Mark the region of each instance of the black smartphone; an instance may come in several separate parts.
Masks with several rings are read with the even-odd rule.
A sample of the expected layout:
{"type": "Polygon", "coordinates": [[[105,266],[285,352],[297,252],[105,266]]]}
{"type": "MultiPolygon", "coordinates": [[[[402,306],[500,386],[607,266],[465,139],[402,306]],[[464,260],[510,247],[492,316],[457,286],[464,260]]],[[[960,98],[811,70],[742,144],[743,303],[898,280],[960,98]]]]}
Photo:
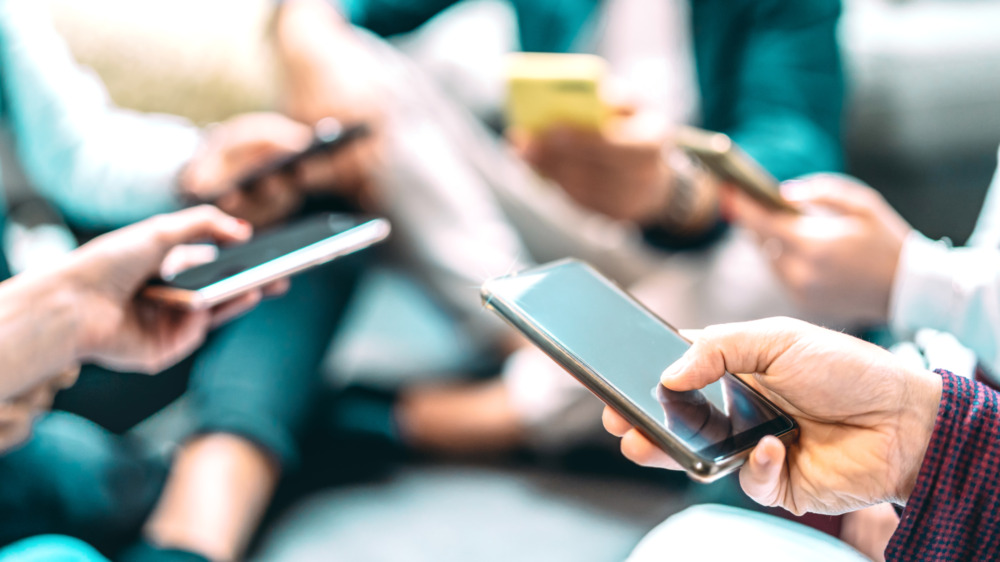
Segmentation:
{"type": "Polygon", "coordinates": [[[259,234],[245,244],[221,249],[216,260],[184,271],[168,279],[154,280],[142,291],[144,297],[188,309],[205,309],[227,301],[250,290],[368,247],[387,238],[391,230],[390,224],[385,218],[369,218],[343,214],[323,213],[259,234]]]}
{"type": "Polygon", "coordinates": [[[701,390],[685,392],[670,391],[658,383],[663,370],[681,357],[691,344],[670,326],[589,265],[576,260],[565,260],[485,282],[481,292],[485,306],[497,313],[680,464],[694,480],[711,482],[739,468],[762,437],[772,434],[790,444],[799,433],[795,421],[737,377],[729,374],[701,390]]]}
{"type": "Polygon", "coordinates": [[[237,187],[243,191],[252,191],[261,180],[270,175],[288,173],[299,163],[312,156],[323,153],[331,154],[347,147],[357,141],[368,137],[371,133],[370,127],[364,123],[356,124],[343,127],[337,122],[331,119],[318,122],[316,128],[316,135],[312,143],[307,148],[300,152],[282,157],[269,162],[246,175],[237,182],[237,187]]]}

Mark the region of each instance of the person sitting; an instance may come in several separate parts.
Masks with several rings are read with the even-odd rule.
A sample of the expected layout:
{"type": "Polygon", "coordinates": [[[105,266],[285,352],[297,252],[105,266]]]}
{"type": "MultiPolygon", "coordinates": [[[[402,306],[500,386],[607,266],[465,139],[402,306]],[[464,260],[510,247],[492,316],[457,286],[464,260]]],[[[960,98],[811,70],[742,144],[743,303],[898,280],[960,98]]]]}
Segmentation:
{"type": "MultiPolygon", "coordinates": [[[[277,35],[288,38],[280,52],[289,74],[288,111],[304,120],[327,114],[351,116],[393,111],[395,106],[430,115],[417,130],[440,132],[417,158],[437,161],[438,183],[461,193],[463,204],[484,184],[502,211],[508,234],[488,257],[504,256],[505,271],[516,271],[532,260],[543,261],[573,255],[591,262],[626,286],[669,269],[678,295],[659,307],[681,321],[699,324],[706,318],[745,318],[793,312],[762,261],[751,259],[756,250],[738,240],[711,244],[725,232],[718,210],[718,184],[694,167],[680,165],[668,142],[675,126],[693,123],[728,133],[777,177],[785,179],[812,172],[841,169],[840,129],[843,81],[835,35],[840,2],[629,2],[514,2],[523,51],[586,51],[604,55],[632,95],[629,109],[602,134],[559,129],[533,138],[513,133],[516,155],[418,71],[397,62],[398,54],[347,24],[351,23],[386,37],[416,28],[454,2],[401,2],[358,0],[342,4],[340,15],[321,0],[286,0],[277,35]],[[738,304],[719,295],[736,293],[719,270],[735,253],[748,272],[740,277],[743,297],[738,304]],[[678,258],[665,267],[664,254],[651,254],[650,248],[701,248],[710,257],[678,258]],[[442,157],[441,143],[456,156],[442,157]],[[689,286],[702,285],[693,299],[689,286]],[[720,53],[744,53],[739,57],[724,57],[720,53]]],[[[590,398],[559,382],[559,371],[539,375],[537,358],[525,350],[508,361],[503,379],[477,385],[420,387],[404,390],[391,415],[408,445],[438,452],[463,453],[578,440],[594,428],[567,427],[568,412],[590,398]],[[560,433],[540,440],[530,436],[560,433]]],[[[416,188],[395,200],[421,211],[439,235],[426,237],[436,271],[454,272],[457,258],[445,254],[459,236],[448,227],[470,219],[446,215],[453,205],[440,205],[432,213],[416,188]]],[[[478,305],[478,296],[455,285],[441,300],[478,305]]],[[[481,284],[484,267],[467,268],[465,286],[481,284]]],[[[500,341],[504,354],[519,348],[519,341],[500,341]]],[[[491,216],[481,220],[493,231],[497,221],[491,216]]],[[[477,213],[483,203],[459,207],[477,213]]]]}
{"type": "MultiPolygon", "coordinates": [[[[86,365],[78,385],[57,397],[57,408],[80,416],[43,418],[33,441],[0,459],[4,481],[19,482],[17,495],[5,487],[0,499],[0,544],[52,530],[82,536],[101,549],[116,549],[121,541],[134,541],[142,533],[144,543],[181,548],[219,559],[237,558],[249,540],[281,474],[296,464],[296,434],[304,423],[318,380],[319,366],[352,294],[363,264],[352,258],[306,273],[281,303],[268,303],[213,335],[199,354],[156,378],[138,377],[86,365]],[[175,451],[169,471],[159,457],[138,459],[131,441],[104,434],[76,439],[74,431],[92,436],[97,432],[83,417],[120,434],[187,391],[194,409],[194,430],[175,451]],[[114,481],[115,470],[131,471],[137,488],[133,494],[107,494],[99,503],[78,493],[75,478],[94,478],[94,490],[114,481]],[[84,464],[74,443],[89,443],[91,464],[84,464]]],[[[0,118],[13,134],[18,156],[33,185],[77,227],[90,235],[187,206],[194,200],[210,199],[204,189],[226,186],[266,160],[304,149],[314,138],[313,128],[275,113],[241,115],[205,132],[180,119],[126,111],[111,104],[100,82],[76,65],[45,13],[44,3],[13,1],[0,4],[0,118]]],[[[229,193],[217,201],[220,206],[262,226],[285,218],[302,207],[303,194],[286,185],[300,178],[272,178],[249,196],[229,193]]]]}
{"type": "MultiPolygon", "coordinates": [[[[185,245],[211,239],[221,243],[243,242],[250,238],[252,229],[246,222],[235,219],[212,207],[204,206],[144,221],[96,239],[70,254],[66,261],[48,269],[33,270],[0,283],[0,456],[29,441],[34,421],[51,405],[55,392],[73,385],[84,361],[117,369],[154,374],[182,359],[202,344],[210,329],[254,308],[264,293],[276,293],[287,289],[287,281],[277,282],[262,290],[254,290],[210,310],[182,311],[135,296],[151,278],[164,274],[169,263],[175,271],[202,261],[204,253],[185,245]]],[[[25,560],[57,555],[64,559],[97,560],[97,555],[87,546],[70,541],[41,538],[0,550],[0,560],[25,560]]],[[[79,477],[83,472],[66,474],[61,480],[73,480],[73,493],[99,507],[102,490],[124,495],[135,490],[144,468],[139,458],[119,463],[118,481],[96,485],[79,477]]],[[[11,498],[33,501],[30,491],[20,488],[20,474],[6,473],[0,493],[8,506],[11,498]]],[[[92,438],[93,450],[80,449],[80,469],[93,463],[104,445],[97,428],[87,427],[76,436],[92,438]]],[[[49,505],[23,506],[12,525],[32,526],[31,520],[51,516],[40,512],[49,505]]],[[[58,486],[62,481],[41,483],[46,486],[58,486]]]]}

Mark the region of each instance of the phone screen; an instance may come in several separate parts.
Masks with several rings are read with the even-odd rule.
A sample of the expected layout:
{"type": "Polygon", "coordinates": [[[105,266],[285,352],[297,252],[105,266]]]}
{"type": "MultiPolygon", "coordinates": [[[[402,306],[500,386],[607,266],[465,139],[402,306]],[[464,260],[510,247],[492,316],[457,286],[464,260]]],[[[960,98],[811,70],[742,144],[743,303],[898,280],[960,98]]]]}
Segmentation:
{"type": "Polygon", "coordinates": [[[670,391],[658,383],[662,371],[682,356],[690,345],[681,336],[609,281],[581,262],[569,262],[490,282],[490,291],[543,333],[546,338],[572,358],[585,366],[691,450],[707,458],[715,459],[755,444],[763,435],[780,433],[793,427],[792,421],[730,374],[701,390],[686,392],[670,391]]]}
{"type": "Polygon", "coordinates": [[[222,249],[215,261],[186,270],[160,284],[187,290],[196,291],[281,257],[288,254],[356,227],[364,221],[350,215],[322,214],[301,221],[292,225],[287,225],[268,232],[261,233],[245,244],[222,249]]]}

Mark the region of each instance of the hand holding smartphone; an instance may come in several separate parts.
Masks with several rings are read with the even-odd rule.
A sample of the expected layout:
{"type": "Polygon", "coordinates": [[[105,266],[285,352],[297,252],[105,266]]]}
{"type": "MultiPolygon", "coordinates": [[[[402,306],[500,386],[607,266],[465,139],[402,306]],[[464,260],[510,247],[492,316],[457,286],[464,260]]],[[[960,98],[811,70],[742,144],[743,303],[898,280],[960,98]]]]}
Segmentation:
{"type": "Polygon", "coordinates": [[[676,331],[591,267],[577,260],[562,260],[513,275],[486,281],[481,292],[485,306],[501,316],[597,396],[642,432],[645,436],[679,463],[693,479],[709,483],[739,468],[762,437],[773,434],[788,444],[796,438],[798,429],[794,420],[731,373],[698,391],[677,392],[666,389],[659,382],[662,371],[681,357],[691,344],[676,331]]]}
{"type": "Polygon", "coordinates": [[[270,175],[290,173],[303,161],[320,154],[332,155],[371,135],[371,128],[366,123],[344,126],[332,119],[325,119],[316,124],[316,133],[313,142],[304,150],[269,162],[246,175],[237,182],[238,189],[244,192],[252,191],[260,181],[270,175]]]}
{"type": "Polygon", "coordinates": [[[382,218],[369,218],[338,214],[323,213],[258,235],[245,244],[222,249],[214,261],[188,269],[170,278],[152,281],[142,292],[143,297],[187,309],[207,309],[228,301],[251,290],[371,246],[387,238],[391,230],[389,222],[382,218]]]}
{"type": "Polygon", "coordinates": [[[725,134],[689,127],[683,127],[676,132],[674,139],[676,145],[694,157],[718,178],[733,185],[741,190],[768,209],[796,214],[801,214],[800,210],[782,197],[779,182],[725,134]]]}

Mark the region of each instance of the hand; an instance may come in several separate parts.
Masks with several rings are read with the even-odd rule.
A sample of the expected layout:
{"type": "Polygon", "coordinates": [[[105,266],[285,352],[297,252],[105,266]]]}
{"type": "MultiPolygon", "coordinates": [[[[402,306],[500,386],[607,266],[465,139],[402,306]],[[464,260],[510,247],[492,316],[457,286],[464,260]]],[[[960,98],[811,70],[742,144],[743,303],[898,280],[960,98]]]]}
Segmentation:
{"type": "Polygon", "coordinates": [[[741,192],[734,190],[728,194],[728,209],[732,219],[757,234],[775,269],[796,302],[806,311],[818,314],[832,322],[883,323],[887,321],[891,289],[903,244],[912,229],[873,189],[840,176],[820,175],[784,184],[784,196],[802,208],[805,214],[799,215],[768,210],[741,192]],[[827,212],[814,213],[817,208],[827,212]]]}
{"type": "Polygon", "coordinates": [[[665,130],[656,119],[642,113],[618,121],[605,132],[598,132],[558,128],[532,138],[520,131],[512,131],[509,136],[520,155],[541,174],[561,186],[569,196],[582,206],[615,219],[633,221],[644,224],[654,221],[664,210],[669,200],[672,172],[663,157],[664,144],[667,137],[665,130]]]}
{"type": "Polygon", "coordinates": [[[71,369],[61,375],[51,378],[40,383],[20,396],[0,403],[0,454],[27,440],[30,436],[34,419],[51,407],[54,396],[60,390],[72,386],[75,382],[79,373],[79,369],[71,369]]]}
{"type": "Polygon", "coordinates": [[[80,360],[96,362],[114,369],[155,373],[175,363],[198,347],[211,327],[253,307],[261,299],[261,291],[253,291],[209,311],[182,311],[136,297],[139,291],[149,279],[157,275],[168,253],[179,245],[209,238],[221,243],[243,242],[251,236],[251,227],[244,222],[228,216],[212,206],[203,206],[168,215],[162,215],[100,237],[77,250],[59,271],[54,281],[59,286],[70,287],[78,305],[78,342],[75,355],[80,360]]]}
{"type": "Polygon", "coordinates": [[[239,115],[207,130],[203,144],[185,168],[180,181],[182,192],[199,201],[212,202],[235,191],[239,180],[270,161],[304,150],[313,139],[313,131],[307,126],[276,113],[259,112],[239,115]]]}
{"type": "MultiPolygon", "coordinates": [[[[682,358],[663,373],[662,384],[677,392],[701,388],[721,378],[725,372],[754,374],[739,376],[799,422],[799,440],[787,449],[776,437],[763,438],[739,473],[743,489],[752,499],[767,506],[781,506],[796,514],[809,512],[835,514],[889,501],[903,504],[910,495],[933,430],[941,394],[941,377],[929,372],[910,370],[881,348],[849,336],[790,319],[777,318],[745,323],[715,326],[689,335],[695,343],[682,358]]],[[[622,437],[621,449],[626,456],[639,464],[675,469],[680,467],[611,409],[605,408],[604,423],[609,432],[622,437]]]]}

